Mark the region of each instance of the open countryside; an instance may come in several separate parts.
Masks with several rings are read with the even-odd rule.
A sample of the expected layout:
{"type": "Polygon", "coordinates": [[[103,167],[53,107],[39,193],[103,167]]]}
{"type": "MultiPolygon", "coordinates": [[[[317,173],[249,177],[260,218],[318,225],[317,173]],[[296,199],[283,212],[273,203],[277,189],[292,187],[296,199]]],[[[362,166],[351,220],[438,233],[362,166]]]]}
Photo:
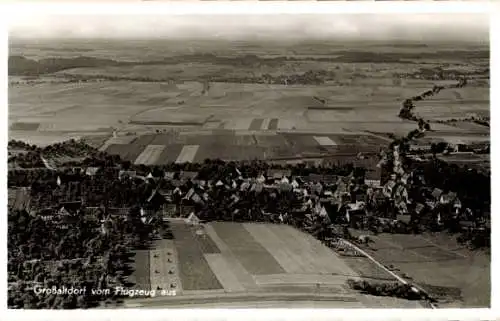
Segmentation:
{"type": "Polygon", "coordinates": [[[231,308],[298,307],[317,308],[470,308],[490,306],[490,81],[488,41],[473,42],[424,40],[382,41],[323,39],[235,40],[209,39],[72,39],[50,38],[37,40],[13,37],[9,40],[8,307],[37,309],[226,307],[231,308]],[[32,290],[41,284],[106,289],[122,288],[156,295],[38,295],[32,290]]]}

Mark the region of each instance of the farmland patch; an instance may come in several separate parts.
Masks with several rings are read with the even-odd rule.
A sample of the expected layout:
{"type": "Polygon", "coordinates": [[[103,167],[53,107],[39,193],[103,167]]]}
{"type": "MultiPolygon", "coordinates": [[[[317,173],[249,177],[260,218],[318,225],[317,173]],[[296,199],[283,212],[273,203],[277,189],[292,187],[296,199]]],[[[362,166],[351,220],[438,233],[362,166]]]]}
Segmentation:
{"type": "Polygon", "coordinates": [[[171,145],[167,145],[166,147],[158,158],[156,162],[158,164],[166,164],[175,162],[183,147],[183,145],[175,144],[171,145]]]}
{"type": "Polygon", "coordinates": [[[268,129],[271,130],[276,130],[278,127],[278,119],[276,118],[274,118],[270,120],[269,123],[268,129]]]}
{"type": "Polygon", "coordinates": [[[249,273],[242,265],[237,259],[231,251],[227,244],[222,240],[216,232],[212,224],[208,224],[205,228],[207,234],[213,241],[219,249],[225,260],[228,268],[236,277],[241,285],[247,290],[257,288],[253,277],[249,273]]]}
{"type": "Polygon", "coordinates": [[[219,281],[227,292],[240,292],[246,290],[239,282],[237,277],[233,274],[226,261],[223,255],[219,254],[206,254],[205,257],[210,267],[217,277],[219,281]]]}
{"type": "Polygon", "coordinates": [[[10,130],[31,131],[35,131],[39,129],[40,123],[33,123],[19,122],[15,122],[17,123],[13,123],[10,127],[10,130]]]}
{"type": "Polygon", "coordinates": [[[457,304],[471,307],[489,306],[490,302],[489,293],[490,258],[486,255],[479,253],[465,255],[467,252],[459,247],[455,240],[449,240],[442,235],[438,236],[428,235],[428,237],[408,235],[390,235],[382,234],[375,238],[373,246],[377,251],[369,251],[372,256],[380,262],[387,266],[392,265],[399,270],[399,274],[404,273],[412,277],[413,281],[429,290],[430,294],[446,300],[456,298],[460,289],[462,300],[457,304]],[[440,288],[449,294],[440,294],[440,288]],[[376,238],[384,238],[383,242],[376,238]],[[435,239],[434,243],[431,239],[435,239]]]}
{"type": "Polygon", "coordinates": [[[176,160],[176,163],[189,163],[194,161],[197,151],[198,153],[199,145],[188,145],[183,147],[181,151],[176,160]]]}
{"type": "Polygon", "coordinates": [[[338,145],[329,137],[325,136],[314,136],[314,138],[317,142],[319,145],[324,146],[334,146],[338,145]]]}
{"type": "Polygon", "coordinates": [[[174,289],[179,291],[182,287],[179,277],[177,264],[178,260],[177,252],[175,248],[173,240],[160,240],[156,242],[155,249],[150,251],[149,260],[150,258],[150,272],[151,288],[152,290],[161,289],[174,289]]]}
{"type": "Polygon", "coordinates": [[[227,245],[236,258],[237,258],[248,272],[254,275],[271,274],[277,274],[286,272],[283,269],[270,253],[255,240],[252,236],[241,224],[223,223],[213,223],[213,226],[217,234],[227,245]]]}
{"type": "Polygon", "coordinates": [[[119,155],[122,159],[134,162],[142,151],[144,150],[144,146],[140,145],[132,144],[125,145],[123,144],[112,144],[107,147],[106,152],[113,155],[119,155]]]}
{"type": "Polygon", "coordinates": [[[179,264],[179,273],[181,280],[183,290],[203,290],[222,289],[222,286],[210,268],[197,241],[192,237],[192,233],[189,226],[181,223],[171,223],[174,237],[174,242],[178,252],[179,264]]]}
{"type": "Polygon", "coordinates": [[[133,143],[135,145],[145,147],[148,145],[152,144],[152,142],[155,138],[156,135],[154,134],[146,134],[137,138],[133,143]]]}
{"type": "Polygon", "coordinates": [[[134,163],[137,164],[153,165],[157,163],[157,161],[163,152],[166,146],[162,145],[148,145],[143,151],[137,158],[134,163]]]}
{"type": "Polygon", "coordinates": [[[172,132],[173,133],[166,133],[156,134],[149,144],[153,145],[166,145],[175,144],[177,141],[177,134],[172,132]]]}
{"type": "Polygon", "coordinates": [[[151,288],[150,277],[150,254],[148,250],[135,250],[135,256],[132,263],[132,267],[134,271],[129,277],[129,281],[133,283],[135,289],[143,290],[151,288]]]}
{"type": "Polygon", "coordinates": [[[258,119],[253,119],[249,127],[249,130],[253,130],[252,131],[256,130],[260,130],[264,119],[260,118],[256,118],[258,119]]]}
{"type": "Polygon", "coordinates": [[[360,277],[374,282],[395,282],[396,280],[394,277],[365,257],[347,256],[341,256],[343,261],[360,277]]]}
{"type": "Polygon", "coordinates": [[[264,118],[262,123],[261,126],[261,130],[266,131],[264,130],[268,130],[269,126],[269,124],[271,120],[270,118],[264,118]]]}

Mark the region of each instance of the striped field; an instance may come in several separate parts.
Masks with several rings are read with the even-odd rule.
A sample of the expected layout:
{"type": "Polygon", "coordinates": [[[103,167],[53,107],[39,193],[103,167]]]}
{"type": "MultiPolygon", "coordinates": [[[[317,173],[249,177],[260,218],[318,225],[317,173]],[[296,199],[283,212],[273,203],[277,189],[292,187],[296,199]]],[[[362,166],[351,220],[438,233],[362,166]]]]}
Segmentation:
{"type": "Polygon", "coordinates": [[[197,152],[199,148],[199,145],[186,145],[188,146],[184,146],[180,153],[175,162],[178,163],[182,163],[193,162],[197,152]]]}
{"type": "Polygon", "coordinates": [[[338,145],[329,137],[325,136],[314,136],[314,138],[318,143],[319,145],[324,146],[334,146],[338,145]]]}
{"type": "Polygon", "coordinates": [[[148,145],[143,151],[137,158],[134,163],[137,164],[152,165],[156,164],[156,163],[160,156],[163,152],[166,146],[162,145],[148,145]]]}
{"type": "MultiPolygon", "coordinates": [[[[340,256],[311,236],[286,225],[249,223],[219,222],[197,225],[189,225],[181,221],[172,220],[170,225],[175,239],[158,241],[155,249],[141,255],[148,268],[148,275],[138,276],[138,287],[145,289],[171,288],[174,283],[178,298],[166,298],[139,299],[131,302],[130,308],[139,302],[145,306],[165,306],[175,301],[184,302],[191,300],[195,302],[213,297],[225,302],[250,302],[255,298],[269,302],[276,296],[281,301],[297,300],[301,302],[329,300],[331,307],[369,307],[384,306],[396,308],[403,307],[418,307],[418,303],[409,303],[403,300],[395,300],[384,298],[366,298],[362,295],[349,289],[346,285],[347,278],[371,278],[365,274],[370,268],[355,271],[351,267],[354,262],[340,256]]],[[[379,281],[391,279],[380,271],[380,275],[370,277],[379,281]]],[[[364,259],[363,264],[368,265],[364,259]]]]}

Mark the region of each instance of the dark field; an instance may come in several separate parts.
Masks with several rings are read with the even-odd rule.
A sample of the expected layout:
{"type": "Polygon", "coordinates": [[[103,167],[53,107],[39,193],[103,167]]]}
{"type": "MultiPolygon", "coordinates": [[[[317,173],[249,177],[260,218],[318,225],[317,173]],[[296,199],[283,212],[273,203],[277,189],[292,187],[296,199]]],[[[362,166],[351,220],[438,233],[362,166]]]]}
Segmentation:
{"type": "Polygon", "coordinates": [[[237,223],[233,224],[223,223],[213,223],[213,227],[219,236],[227,245],[233,254],[248,272],[253,275],[261,275],[286,273],[285,271],[270,253],[259,243],[252,236],[242,225],[237,223]]]}
{"type": "Polygon", "coordinates": [[[134,260],[132,265],[134,272],[129,278],[130,282],[134,283],[134,288],[140,290],[145,290],[151,288],[150,277],[150,252],[147,250],[137,250],[135,254],[134,260]]]}
{"type": "Polygon", "coordinates": [[[174,242],[178,252],[179,266],[179,272],[183,290],[206,290],[221,289],[223,288],[210,268],[204,256],[204,252],[203,248],[208,251],[215,251],[215,245],[207,242],[202,246],[198,240],[193,238],[193,234],[189,226],[177,223],[172,223],[172,229],[174,237],[174,242]]]}

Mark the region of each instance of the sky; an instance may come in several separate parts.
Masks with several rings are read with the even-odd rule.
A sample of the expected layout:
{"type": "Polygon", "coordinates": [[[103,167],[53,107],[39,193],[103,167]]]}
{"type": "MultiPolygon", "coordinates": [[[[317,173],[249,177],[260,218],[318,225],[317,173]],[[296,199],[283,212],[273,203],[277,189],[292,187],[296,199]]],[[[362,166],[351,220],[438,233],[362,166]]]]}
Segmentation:
{"type": "Polygon", "coordinates": [[[489,37],[489,16],[484,14],[443,13],[425,14],[400,14],[293,14],[271,15],[111,15],[44,15],[18,16],[9,23],[9,34],[12,39],[21,38],[168,38],[176,39],[183,38],[217,38],[233,40],[258,37],[264,39],[347,39],[402,40],[442,40],[487,41],[489,37]]]}

